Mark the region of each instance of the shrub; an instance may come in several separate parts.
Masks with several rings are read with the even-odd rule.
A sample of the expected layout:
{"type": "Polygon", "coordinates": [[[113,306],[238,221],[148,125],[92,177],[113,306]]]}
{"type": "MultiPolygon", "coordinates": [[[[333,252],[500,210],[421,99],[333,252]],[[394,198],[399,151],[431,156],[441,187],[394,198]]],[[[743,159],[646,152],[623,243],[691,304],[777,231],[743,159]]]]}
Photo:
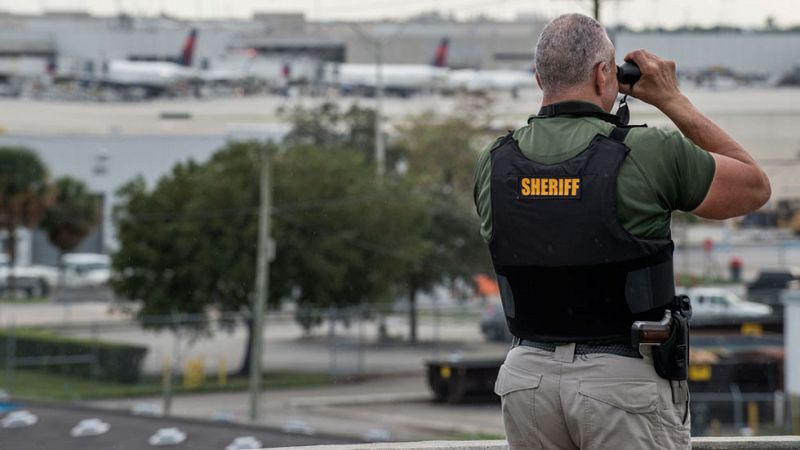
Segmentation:
{"type": "Polygon", "coordinates": [[[0,364],[7,364],[7,353],[11,352],[17,358],[39,357],[44,358],[43,365],[19,364],[29,369],[85,377],[89,378],[94,376],[99,380],[103,380],[134,383],[140,380],[142,364],[147,351],[146,347],[58,336],[47,331],[28,329],[17,329],[13,330],[0,330],[0,364]],[[84,363],[66,363],[56,359],[70,356],[87,356],[91,360],[84,363]],[[47,357],[54,358],[47,362],[47,357]]]}

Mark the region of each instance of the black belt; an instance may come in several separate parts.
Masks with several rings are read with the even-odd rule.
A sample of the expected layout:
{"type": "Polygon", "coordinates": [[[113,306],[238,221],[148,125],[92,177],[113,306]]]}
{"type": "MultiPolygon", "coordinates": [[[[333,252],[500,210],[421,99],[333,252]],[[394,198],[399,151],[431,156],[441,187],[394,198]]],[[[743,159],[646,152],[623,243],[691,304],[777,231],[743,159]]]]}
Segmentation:
{"type": "MultiPolygon", "coordinates": [[[[621,344],[596,345],[582,344],[578,343],[575,347],[575,355],[581,355],[603,353],[635,358],[643,358],[638,350],[629,345],[621,344]]],[[[530,347],[552,352],[555,352],[557,344],[555,343],[533,341],[521,339],[519,345],[530,347]]]]}

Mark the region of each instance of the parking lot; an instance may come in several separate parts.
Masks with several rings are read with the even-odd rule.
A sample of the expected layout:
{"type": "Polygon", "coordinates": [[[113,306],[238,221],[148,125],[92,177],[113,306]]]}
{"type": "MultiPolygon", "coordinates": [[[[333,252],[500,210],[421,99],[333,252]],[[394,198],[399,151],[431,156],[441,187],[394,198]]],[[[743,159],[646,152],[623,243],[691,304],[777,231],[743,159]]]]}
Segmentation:
{"type": "Polygon", "coordinates": [[[186,434],[185,442],[168,447],[175,449],[210,450],[222,450],[237,437],[252,436],[262,443],[264,448],[273,447],[323,444],[340,444],[353,443],[353,439],[322,435],[309,436],[285,433],[280,430],[186,419],[144,417],[116,411],[72,406],[22,403],[21,406],[38,416],[38,422],[32,426],[8,429],[0,428],[0,445],[3,449],[24,450],[56,449],[63,450],[138,450],[151,447],[147,440],[160,428],[175,427],[186,434]],[[111,425],[107,432],[99,436],[71,437],[69,432],[81,419],[99,418],[111,425]]]}

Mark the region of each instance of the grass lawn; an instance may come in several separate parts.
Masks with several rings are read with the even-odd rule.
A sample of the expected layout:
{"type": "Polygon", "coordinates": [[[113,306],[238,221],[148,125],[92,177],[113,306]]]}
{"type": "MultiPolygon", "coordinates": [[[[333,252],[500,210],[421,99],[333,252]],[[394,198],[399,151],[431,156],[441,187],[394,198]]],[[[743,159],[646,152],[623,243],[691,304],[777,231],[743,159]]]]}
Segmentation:
{"type": "MultiPolygon", "coordinates": [[[[44,400],[82,400],[121,397],[127,397],[161,395],[162,389],[162,382],[160,377],[147,378],[136,384],[102,381],[93,381],[87,378],[68,376],[32,370],[17,370],[14,375],[12,386],[8,386],[8,379],[0,375],[0,388],[5,389],[14,397],[44,400]]],[[[332,383],[328,373],[271,372],[264,375],[261,387],[268,389],[320,386],[332,383]]],[[[216,377],[209,377],[198,387],[190,389],[184,388],[180,378],[176,376],[173,381],[174,393],[178,395],[186,393],[245,390],[249,387],[247,377],[230,376],[225,386],[219,386],[216,377]]]]}

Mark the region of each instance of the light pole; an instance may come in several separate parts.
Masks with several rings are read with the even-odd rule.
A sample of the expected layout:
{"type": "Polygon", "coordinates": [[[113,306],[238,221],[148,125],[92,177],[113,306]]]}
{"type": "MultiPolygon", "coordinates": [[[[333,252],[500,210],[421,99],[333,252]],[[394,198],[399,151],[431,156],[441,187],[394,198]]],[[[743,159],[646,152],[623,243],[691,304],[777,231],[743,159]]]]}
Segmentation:
{"type": "Polygon", "coordinates": [[[261,148],[260,193],[260,201],[258,235],[257,262],[255,285],[255,293],[253,301],[252,314],[250,377],[250,402],[249,415],[251,422],[255,423],[259,419],[260,409],[260,395],[262,371],[262,357],[263,317],[268,295],[269,283],[269,263],[274,257],[274,245],[270,237],[271,182],[270,173],[270,145],[266,144],[261,148]]]}
{"type": "MultiPolygon", "coordinates": [[[[383,132],[383,112],[382,114],[384,91],[383,68],[383,39],[380,37],[374,37],[367,34],[358,24],[352,23],[351,26],[356,33],[366,42],[374,46],[374,55],[376,63],[375,86],[375,133],[374,154],[376,165],[376,170],[379,177],[383,176],[386,170],[386,163],[385,144],[383,132]]],[[[391,37],[398,36],[409,23],[405,23],[394,32],[391,37]]]]}
{"type": "Polygon", "coordinates": [[[383,122],[382,111],[384,91],[383,80],[383,44],[381,38],[375,39],[376,55],[376,85],[375,96],[376,100],[375,111],[375,155],[378,177],[384,176],[385,171],[385,144],[383,135],[382,122],[383,122]]]}

